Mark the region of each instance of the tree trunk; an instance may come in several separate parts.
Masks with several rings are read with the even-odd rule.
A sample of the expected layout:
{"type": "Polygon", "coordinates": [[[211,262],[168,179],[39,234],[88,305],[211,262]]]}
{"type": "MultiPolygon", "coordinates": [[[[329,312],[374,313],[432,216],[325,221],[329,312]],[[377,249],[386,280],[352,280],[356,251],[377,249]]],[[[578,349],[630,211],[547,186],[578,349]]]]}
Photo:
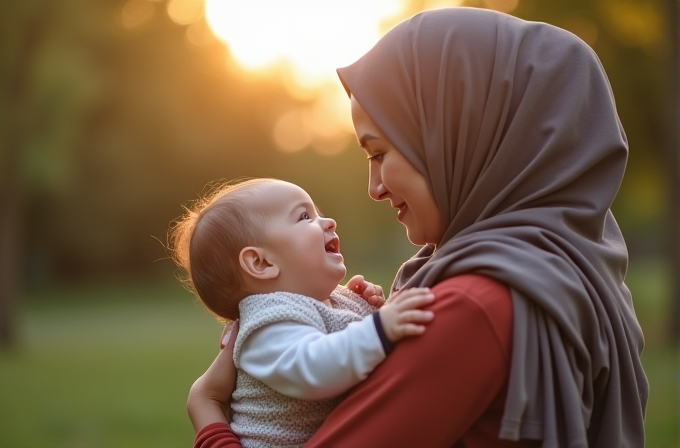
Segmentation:
{"type": "Polygon", "coordinates": [[[16,320],[17,306],[23,282],[24,273],[23,208],[23,180],[21,176],[20,155],[27,139],[31,135],[29,81],[36,53],[43,40],[47,22],[54,10],[54,2],[45,4],[15,1],[11,2],[0,2],[0,37],[4,44],[0,53],[0,69],[2,73],[0,88],[0,179],[0,348],[11,348],[17,342],[16,320]]]}
{"type": "Polygon", "coordinates": [[[16,343],[16,311],[17,299],[20,293],[20,275],[22,262],[21,258],[19,222],[20,213],[18,203],[18,198],[13,195],[11,190],[4,185],[0,194],[0,348],[8,349],[13,347],[16,343]]]}
{"type": "Polygon", "coordinates": [[[669,0],[669,19],[670,41],[672,50],[670,55],[669,92],[670,103],[668,122],[668,143],[666,148],[667,160],[667,166],[669,170],[670,188],[669,220],[668,225],[669,230],[668,241],[671,287],[670,295],[671,303],[670,317],[671,331],[674,342],[680,343],[680,88],[678,84],[680,80],[680,0],[669,0]]]}

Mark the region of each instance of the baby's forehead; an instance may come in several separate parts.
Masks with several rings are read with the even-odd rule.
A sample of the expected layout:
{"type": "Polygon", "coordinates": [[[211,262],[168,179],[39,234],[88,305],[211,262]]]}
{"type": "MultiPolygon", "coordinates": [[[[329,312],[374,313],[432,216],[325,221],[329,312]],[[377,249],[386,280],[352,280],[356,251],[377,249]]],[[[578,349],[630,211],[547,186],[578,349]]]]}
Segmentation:
{"type": "Polygon", "coordinates": [[[306,191],[297,185],[288,182],[277,180],[271,180],[257,185],[253,185],[254,190],[253,192],[254,206],[263,210],[267,209],[272,212],[293,207],[299,204],[305,203],[314,206],[312,199],[306,191]]]}

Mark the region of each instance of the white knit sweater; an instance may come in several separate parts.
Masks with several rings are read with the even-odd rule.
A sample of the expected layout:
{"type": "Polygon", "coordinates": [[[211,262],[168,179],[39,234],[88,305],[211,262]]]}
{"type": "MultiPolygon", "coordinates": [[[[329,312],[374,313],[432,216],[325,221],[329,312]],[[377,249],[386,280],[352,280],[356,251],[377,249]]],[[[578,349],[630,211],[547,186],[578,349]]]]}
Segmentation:
{"type": "Polygon", "coordinates": [[[237,386],[232,398],[233,421],[231,426],[245,448],[276,447],[301,447],[313,434],[342,399],[342,393],[363,379],[385,356],[371,317],[376,308],[369,305],[359,296],[339,286],[331,295],[332,307],[309,297],[283,292],[249,296],[240,303],[239,329],[234,350],[234,359],[237,370],[237,386]],[[278,325],[289,330],[292,325],[301,326],[306,334],[317,333],[300,341],[283,341],[285,334],[275,340],[266,340],[266,332],[278,325]],[[281,360],[278,366],[259,366],[247,361],[248,350],[258,351],[261,358],[281,360]],[[302,346],[311,340],[323,345],[322,353],[310,355],[309,347],[302,346]],[[347,360],[365,358],[367,362],[360,362],[358,367],[347,360]],[[334,374],[314,377],[315,369],[334,374]],[[262,354],[271,344],[275,353],[262,354]],[[351,344],[351,338],[362,337],[358,344],[351,344]],[[321,339],[344,339],[346,343],[321,339]],[[254,340],[258,346],[248,348],[254,340]],[[285,373],[275,372],[284,367],[285,373]],[[353,321],[359,323],[347,328],[353,321]],[[303,399],[322,397],[325,399],[303,399]]]}

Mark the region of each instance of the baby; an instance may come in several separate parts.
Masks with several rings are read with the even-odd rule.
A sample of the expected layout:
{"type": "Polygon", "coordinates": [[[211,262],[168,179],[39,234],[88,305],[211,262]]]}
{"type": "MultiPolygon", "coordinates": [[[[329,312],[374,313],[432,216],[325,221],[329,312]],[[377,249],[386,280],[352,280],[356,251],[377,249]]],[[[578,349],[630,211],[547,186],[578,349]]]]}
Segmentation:
{"type": "Polygon", "coordinates": [[[433,314],[419,309],[435,298],[426,288],[399,291],[385,302],[381,288],[356,275],[344,287],[337,284],[347,275],[334,221],[320,215],[309,195],[297,185],[274,179],[253,179],[222,187],[190,210],[172,229],[174,258],[187,275],[187,280],[204,305],[222,321],[239,319],[239,329],[234,348],[234,363],[237,369],[236,388],[232,396],[232,428],[239,436],[244,447],[302,446],[341,400],[343,393],[364,379],[391,351],[394,343],[405,337],[422,334],[433,314]]]}

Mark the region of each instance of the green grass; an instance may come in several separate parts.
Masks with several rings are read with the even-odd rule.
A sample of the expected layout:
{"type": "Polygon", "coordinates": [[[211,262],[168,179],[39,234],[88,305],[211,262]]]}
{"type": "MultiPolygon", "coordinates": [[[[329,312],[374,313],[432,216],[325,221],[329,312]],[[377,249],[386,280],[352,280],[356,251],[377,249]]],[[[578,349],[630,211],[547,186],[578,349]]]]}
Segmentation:
{"type": "MultiPolygon", "coordinates": [[[[185,448],[191,446],[194,434],[185,412],[186,393],[191,384],[208,366],[217,352],[220,325],[200,307],[193,303],[191,296],[177,284],[167,285],[132,285],[114,288],[94,285],[70,290],[54,290],[31,294],[24,302],[20,319],[20,345],[12,352],[0,352],[0,448],[185,448]]],[[[644,329],[651,335],[643,359],[651,387],[647,418],[647,448],[679,448],[678,424],[680,420],[678,409],[680,358],[676,349],[664,344],[660,332],[650,327],[663,320],[665,307],[655,298],[635,293],[647,284],[646,292],[660,290],[658,285],[648,285],[664,280],[651,270],[634,275],[631,285],[644,329]]]]}
{"type": "Polygon", "coordinates": [[[185,412],[186,393],[191,384],[207,367],[217,352],[220,326],[213,318],[193,303],[190,295],[179,288],[157,288],[133,287],[128,289],[104,290],[100,288],[40,295],[21,315],[21,346],[12,353],[3,353],[0,358],[0,448],[118,448],[189,447],[193,440],[193,432],[185,412]]]}
{"type": "Polygon", "coordinates": [[[680,435],[679,431],[680,419],[679,407],[680,387],[680,357],[677,349],[669,347],[656,347],[652,346],[645,350],[642,359],[650,385],[650,395],[646,418],[647,448],[678,448],[680,444],[680,435]]]}
{"type": "Polygon", "coordinates": [[[632,265],[626,280],[632,292],[637,315],[645,335],[646,346],[642,359],[650,385],[650,395],[646,419],[647,448],[680,448],[680,357],[677,345],[669,343],[670,337],[669,319],[668,318],[671,271],[660,262],[648,261],[632,265]]]}

